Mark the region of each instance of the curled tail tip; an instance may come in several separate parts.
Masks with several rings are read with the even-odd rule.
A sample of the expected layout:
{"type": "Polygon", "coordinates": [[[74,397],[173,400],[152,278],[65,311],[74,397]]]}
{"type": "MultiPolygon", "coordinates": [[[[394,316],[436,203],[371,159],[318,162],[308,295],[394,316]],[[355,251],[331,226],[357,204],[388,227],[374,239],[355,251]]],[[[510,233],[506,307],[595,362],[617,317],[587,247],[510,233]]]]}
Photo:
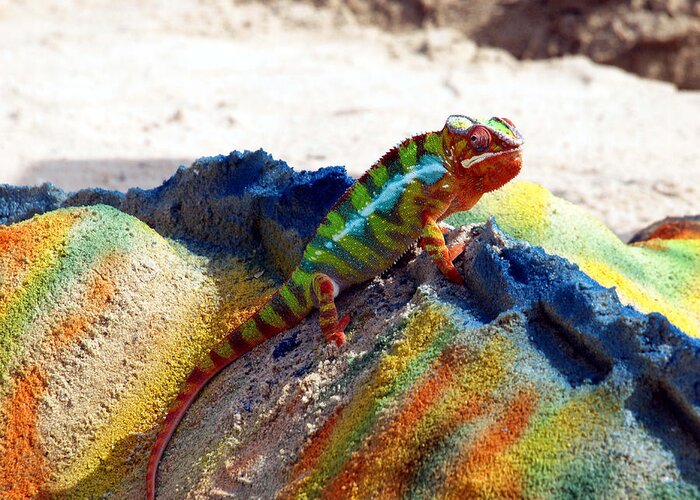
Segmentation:
{"type": "Polygon", "coordinates": [[[158,461],[153,459],[155,455],[152,454],[148,462],[146,474],[146,498],[149,500],[155,500],[155,483],[157,468],[158,461]]]}
{"type": "MultiPolygon", "coordinates": [[[[233,331],[214,348],[207,355],[201,363],[195,367],[185,381],[183,388],[178,394],[161,425],[161,429],[153,445],[147,466],[146,487],[146,499],[154,500],[158,466],[172,436],[191,404],[205,386],[224,368],[254,347],[259,342],[249,341],[243,336],[244,330],[251,335],[254,340],[259,337],[264,341],[264,334],[276,333],[273,326],[266,322],[262,315],[258,312],[233,331]]],[[[285,323],[283,328],[277,325],[277,330],[282,331],[290,327],[285,323]]]]}
{"type": "Polygon", "coordinates": [[[155,500],[155,487],[154,483],[152,486],[149,482],[149,484],[147,484],[146,498],[148,500],[155,500]]]}

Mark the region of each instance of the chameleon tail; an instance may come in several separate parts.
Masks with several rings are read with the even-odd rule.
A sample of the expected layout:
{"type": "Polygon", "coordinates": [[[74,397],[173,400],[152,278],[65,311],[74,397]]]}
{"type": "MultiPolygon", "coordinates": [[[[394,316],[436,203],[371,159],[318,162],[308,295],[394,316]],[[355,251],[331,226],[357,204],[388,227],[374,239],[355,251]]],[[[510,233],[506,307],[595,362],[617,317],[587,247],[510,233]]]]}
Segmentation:
{"type": "Polygon", "coordinates": [[[313,306],[310,294],[310,287],[304,281],[301,273],[295,272],[291,279],[284,285],[250,318],[234,330],[215,347],[191,373],[186,380],[181,391],[169,410],[151,451],[147,466],[147,498],[151,500],[155,499],[155,486],[157,467],[171,437],[189,407],[209,381],[213,378],[225,367],[269,338],[298,324],[311,312],[313,306]]]}

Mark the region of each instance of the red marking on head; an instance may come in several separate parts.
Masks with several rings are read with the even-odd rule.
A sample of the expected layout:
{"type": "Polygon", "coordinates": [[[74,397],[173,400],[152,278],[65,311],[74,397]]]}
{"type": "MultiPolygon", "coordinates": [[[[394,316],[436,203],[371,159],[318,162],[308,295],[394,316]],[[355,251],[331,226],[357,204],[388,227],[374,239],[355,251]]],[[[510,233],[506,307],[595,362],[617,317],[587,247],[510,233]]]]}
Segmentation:
{"type": "Polygon", "coordinates": [[[446,163],[451,174],[457,182],[457,193],[446,215],[471,208],[483,194],[499,188],[508,182],[519,173],[522,163],[522,138],[509,119],[493,118],[483,123],[465,117],[457,118],[458,128],[451,117],[442,132],[445,151],[446,163]]]}
{"type": "Polygon", "coordinates": [[[520,150],[513,149],[478,162],[467,168],[464,174],[464,179],[468,181],[467,187],[471,187],[483,194],[498,189],[516,176],[520,171],[522,164],[522,156],[520,150]]]}

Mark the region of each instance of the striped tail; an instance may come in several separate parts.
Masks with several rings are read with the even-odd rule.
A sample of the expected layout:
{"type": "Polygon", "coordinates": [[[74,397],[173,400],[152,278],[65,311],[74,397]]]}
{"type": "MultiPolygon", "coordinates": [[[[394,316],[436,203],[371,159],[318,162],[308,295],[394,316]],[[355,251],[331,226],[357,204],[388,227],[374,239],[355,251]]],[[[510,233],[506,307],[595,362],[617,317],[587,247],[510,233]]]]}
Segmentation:
{"type": "Polygon", "coordinates": [[[300,271],[296,271],[290,280],[277,291],[262,308],[232,332],[216,346],[192,372],[186,380],[181,391],[169,410],[161,429],[152,448],[147,467],[147,498],[151,500],[155,498],[156,475],[159,462],[173,433],[189,407],[209,381],[228,365],[266,340],[281,332],[286,331],[302,321],[311,311],[313,307],[310,295],[310,288],[300,271]]]}

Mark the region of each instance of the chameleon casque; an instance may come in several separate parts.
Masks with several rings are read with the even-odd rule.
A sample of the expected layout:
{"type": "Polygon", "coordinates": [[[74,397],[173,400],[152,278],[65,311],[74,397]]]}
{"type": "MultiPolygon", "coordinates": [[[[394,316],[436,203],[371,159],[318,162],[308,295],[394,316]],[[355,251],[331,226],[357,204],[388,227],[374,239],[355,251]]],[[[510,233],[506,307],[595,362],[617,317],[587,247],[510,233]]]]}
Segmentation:
{"type": "Polygon", "coordinates": [[[333,298],[350,286],[372,279],[385,271],[418,240],[446,278],[455,283],[462,283],[463,279],[451,261],[463,250],[463,245],[448,249],[438,221],[455,212],[470,209],[484,193],[497,189],[517,175],[521,167],[523,138],[510,120],[496,117],[483,121],[452,114],[441,131],[422,134],[407,139],[388,152],[348,189],[322,220],[313,238],[306,247],[301,261],[288,280],[255,314],[235,329],[213,349],[191,373],[169,411],[153,446],[147,466],[147,497],[154,499],[157,468],[162,455],[179,422],[204,386],[223,368],[264,341],[299,324],[315,308],[319,309],[320,328],[327,341],[341,346],[345,341],[344,330],[350,320],[347,315],[340,319],[333,298]]]}

